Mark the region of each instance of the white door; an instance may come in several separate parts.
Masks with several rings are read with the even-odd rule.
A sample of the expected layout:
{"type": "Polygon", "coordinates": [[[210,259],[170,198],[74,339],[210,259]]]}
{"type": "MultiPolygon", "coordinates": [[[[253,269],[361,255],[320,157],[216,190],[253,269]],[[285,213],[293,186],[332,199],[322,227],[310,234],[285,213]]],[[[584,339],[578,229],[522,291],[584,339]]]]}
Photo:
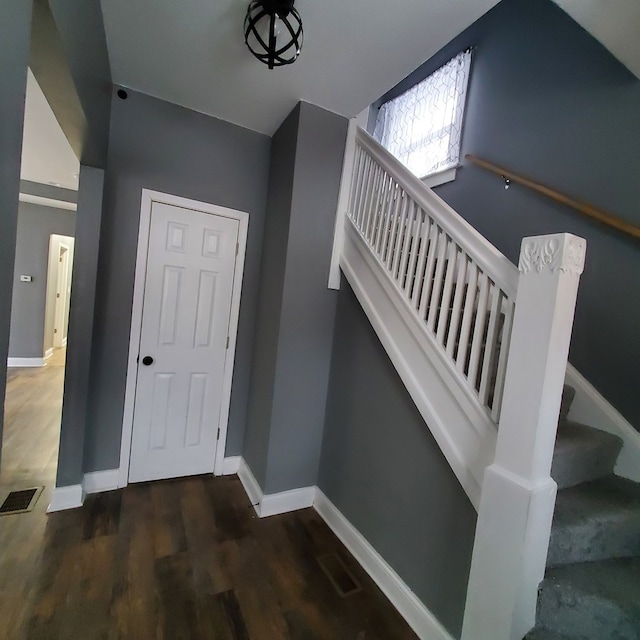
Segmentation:
{"type": "Polygon", "coordinates": [[[64,346],[66,343],[66,333],[65,329],[66,323],[66,314],[68,310],[66,302],[67,299],[69,259],[69,247],[61,243],[59,246],[59,252],[57,270],[56,295],[54,318],[54,327],[53,346],[57,348],[64,346]]]}
{"type": "Polygon", "coordinates": [[[135,482],[213,472],[223,388],[223,381],[239,224],[237,220],[153,201],[152,209],[142,316],[142,323],[129,472],[129,482],[135,482]]]}

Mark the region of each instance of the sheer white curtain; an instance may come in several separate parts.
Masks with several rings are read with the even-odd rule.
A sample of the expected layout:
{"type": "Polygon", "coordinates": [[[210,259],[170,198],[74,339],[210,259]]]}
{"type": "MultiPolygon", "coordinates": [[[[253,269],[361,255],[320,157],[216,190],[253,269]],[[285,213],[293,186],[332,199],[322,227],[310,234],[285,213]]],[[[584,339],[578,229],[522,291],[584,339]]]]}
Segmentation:
{"type": "Polygon", "coordinates": [[[458,55],[423,81],[415,85],[403,94],[381,106],[377,118],[374,135],[377,140],[412,171],[421,178],[458,164],[464,107],[471,60],[471,50],[458,55]]]}

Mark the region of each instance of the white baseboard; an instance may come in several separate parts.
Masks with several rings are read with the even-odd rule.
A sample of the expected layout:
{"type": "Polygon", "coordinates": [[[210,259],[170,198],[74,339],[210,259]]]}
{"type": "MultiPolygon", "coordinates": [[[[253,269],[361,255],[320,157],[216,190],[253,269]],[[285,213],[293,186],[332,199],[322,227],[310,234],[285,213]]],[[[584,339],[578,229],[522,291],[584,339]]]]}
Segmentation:
{"type": "Polygon", "coordinates": [[[84,491],[82,485],[78,484],[64,487],[55,487],[52,493],[50,503],[47,509],[47,513],[82,507],[84,499],[84,491]]]}
{"type": "Polygon", "coordinates": [[[305,487],[272,494],[264,495],[260,505],[260,517],[267,517],[311,507],[314,503],[316,495],[316,487],[305,487]]]}
{"type": "Polygon", "coordinates": [[[31,358],[11,357],[7,357],[7,367],[41,367],[45,365],[45,359],[41,357],[42,358],[31,358]]]}
{"type": "Polygon", "coordinates": [[[84,475],[82,484],[74,485],[63,487],[55,487],[52,493],[50,503],[46,513],[49,513],[81,507],[83,505],[85,496],[89,494],[99,493],[114,490],[118,488],[118,469],[94,472],[90,472],[84,475]]]}
{"type": "Polygon", "coordinates": [[[320,489],[316,488],[316,498],[313,506],[326,523],[378,586],[421,640],[453,640],[453,638],[432,613],[409,588],[391,567],[363,536],[343,515],[323,493],[320,489]]]}
{"type": "Polygon", "coordinates": [[[62,340],[61,345],[62,347],[66,347],[67,346],[67,342],[68,338],[66,337],[65,336],[62,340]]]}
{"type": "Polygon", "coordinates": [[[624,443],[614,471],[618,475],[640,483],[640,434],[572,365],[568,363],[565,382],[576,389],[576,394],[568,415],[569,419],[591,426],[616,435],[622,439],[624,443]]]}
{"type": "Polygon", "coordinates": [[[263,497],[262,491],[259,485],[245,461],[241,459],[239,464],[238,475],[247,495],[257,514],[260,517],[259,507],[263,497]]]}
{"type": "Polygon", "coordinates": [[[99,493],[118,489],[118,479],[119,469],[111,469],[113,470],[108,470],[86,473],[83,479],[83,486],[85,494],[99,493]]]}
{"type": "Polygon", "coordinates": [[[222,473],[223,476],[232,475],[238,474],[239,472],[241,461],[242,460],[241,456],[232,456],[223,458],[222,473]]]}
{"type": "Polygon", "coordinates": [[[50,348],[45,351],[44,359],[45,361],[52,357],[54,352],[54,348],[50,348]]]}
{"type": "Polygon", "coordinates": [[[290,490],[273,494],[264,495],[259,485],[245,461],[241,457],[239,461],[238,475],[258,517],[263,518],[313,506],[315,496],[316,487],[308,487],[290,490]]]}

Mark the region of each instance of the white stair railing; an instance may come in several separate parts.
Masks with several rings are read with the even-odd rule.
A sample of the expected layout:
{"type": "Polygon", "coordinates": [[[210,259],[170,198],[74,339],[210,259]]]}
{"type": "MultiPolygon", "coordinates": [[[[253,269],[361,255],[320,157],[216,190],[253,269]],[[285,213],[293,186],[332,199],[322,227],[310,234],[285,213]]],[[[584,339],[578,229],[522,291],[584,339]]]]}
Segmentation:
{"type": "Polygon", "coordinates": [[[499,419],[517,283],[517,270],[500,252],[426,187],[418,179],[365,132],[359,128],[356,133],[351,182],[346,215],[402,294],[406,302],[438,346],[444,359],[450,363],[460,381],[482,406],[496,425],[499,419]]]}
{"type": "Polygon", "coordinates": [[[537,588],[544,574],[556,489],[550,473],[579,280],[584,264],[586,241],[567,233],[523,239],[518,269],[502,254],[363,130],[350,126],[339,205],[330,286],[336,287],[338,262],[345,267],[360,300],[366,300],[369,316],[386,349],[392,344],[397,352],[390,355],[416,403],[433,418],[438,416],[436,405],[447,401],[444,386],[434,398],[429,383],[419,380],[430,371],[409,352],[414,344],[404,334],[394,341],[392,332],[405,324],[415,325],[434,349],[422,349],[423,356],[439,359],[439,374],[428,381],[458,385],[481,411],[474,414],[499,430],[477,428],[475,462],[469,448],[469,428],[460,429],[461,414],[452,422],[430,429],[479,512],[463,627],[463,640],[520,640],[534,624],[537,588]],[[395,292],[402,321],[390,320],[389,300],[368,274],[357,272],[359,243],[373,265],[395,292]],[[469,481],[459,461],[471,466],[466,469],[478,478],[478,461],[485,461],[481,467],[482,487],[469,481]],[[398,354],[399,345],[405,345],[405,354],[398,354]]]}

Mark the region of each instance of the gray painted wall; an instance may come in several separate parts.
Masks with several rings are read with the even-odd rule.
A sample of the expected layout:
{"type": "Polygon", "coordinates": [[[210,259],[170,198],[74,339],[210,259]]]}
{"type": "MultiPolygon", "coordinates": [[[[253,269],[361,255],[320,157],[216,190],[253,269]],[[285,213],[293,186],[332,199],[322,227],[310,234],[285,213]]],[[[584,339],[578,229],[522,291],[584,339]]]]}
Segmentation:
{"type": "Polygon", "coordinates": [[[230,411],[227,455],[239,454],[242,450],[255,325],[256,304],[269,164],[270,138],[225,122],[131,91],[127,101],[113,97],[108,161],[105,176],[105,210],[102,219],[98,278],[91,364],[90,394],[86,432],[84,471],[91,471],[116,468],[119,463],[122,421],[140,207],[141,189],[146,188],[246,211],[250,214],[249,230],[230,411]]]}
{"type": "Polygon", "coordinates": [[[476,513],[412,401],[349,285],[343,277],[338,301],[331,373],[319,482],[319,487],[347,518],[366,538],[455,637],[460,636],[475,529],[476,513]]]}
{"type": "Polygon", "coordinates": [[[85,434],[89,396],[89,384],[91,368],[97,273],[103,208],[104,170],[80,164],[80,168],[73,271],[72,275],[73,283],[70,302],[68,340],[66,358],[65,377],[56,486],[65,486],[82,482],[85,434]]]}
{"type": "Polygon", "coordinates": [[[21,202],[19,207],[11,317],[9,357],[41,358],[46,348],[44,344],[45,328],[45,318],[50,234],[74,236],[76,212],[21,202]],[[32,282],[20,282],[21,274],[33,276],[32,282]]]}
{"type": "Polygon", "coordinates": [[[258,321],[256,325],[247,422],[243,450],[243,455],[259,484],[264,488],[266,480],[273,398],[279,343],[280,325],[292,199],[299,115],[299,104],[285,120],[272,139],[265,228],[260,271],[260,285],[257,312],[258,321]]]}
{"type": "Polygon", "coordinates": [[[323,431],[335,313],[336,293],[327,289],[328,274],[333,240],[333,230],[348,121],[344,118],[307,103],[300,103],[280,128],[274,139],[260,297],[260,311],[256,334],[256,355],[251,389],[250,418],[245,443],[245,456],[266,494],[316,484],[323,431]],[[296,159],[291,164],[292,151],[296,159]]]}
{"type": "Polygon", "coordinates": [[[28,0],[17,2],[1,2],[0,7],[0,76],[2,83],[0,94],[0,177],[0,450],[1,452],[6,378],[6,359],[8,355],[11,311],[11,305],[17,223],[23,122],[29,52],[32,3],[28,0]]]}
{"type": "MultiPolygon", "coordinates": [[[[531,177],[640,225],[640,191],[637,184],[640,171],[640,83],[583,29],[549,0],[504,0],[407,79],[407,83],[418,81],[469,45],[475,48],[461,153],[471,153],[531,177]]],[[[640,374],[640,297],[637,281],[640,273],[640,244],[524,188],[514,185],[506,192],[499,178],[465,163],[454,182],[436,189],[439,194],[515,263],[523,236],[569,231],[587,239],[587,263],[580,285],[570,357],[571,363],[639,430],[640,426],[640,396],[637,391],[640,374]]]]}

